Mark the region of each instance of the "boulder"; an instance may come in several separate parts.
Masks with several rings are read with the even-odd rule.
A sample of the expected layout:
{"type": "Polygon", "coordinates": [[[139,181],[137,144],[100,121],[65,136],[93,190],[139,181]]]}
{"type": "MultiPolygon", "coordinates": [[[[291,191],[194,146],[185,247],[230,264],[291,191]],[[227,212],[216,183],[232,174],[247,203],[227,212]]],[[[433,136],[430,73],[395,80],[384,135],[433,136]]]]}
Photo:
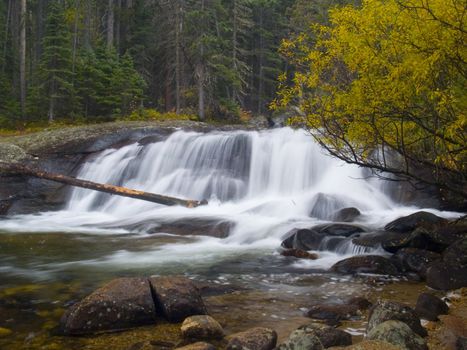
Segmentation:
{"type": "Polygon", "coordinates": [[[176,348],[175,350],[216,350],[216,348],[212,345],[208,343],[204,342],[198,342],[191,344],[181,347],[176,348]]]}
{"type": "Polygon", "coordinates": [[[313,333],[315,332],[310,332],[305,329],[297,329],[291,333],[287,340],[280,344],[276,349],[279,350],[324,350],[325,348],[318,337],[313,333]]]}
{"type": "Polygon", "coordinates": [[[333,214],[333,220],[339,222],[353,222],[355,219],[361,215],[361,213],[357,208],[353,207],[347,207],[349,208],[344,208],[337,211],[333,214]]]}
{"type": "Polygon", "coordinates": [[[360,226],[351,224],[337,223],[333,223],[331,224],[325,224],[314,226],[310,229],[317,232],[325,234],[327,236],[338,236],[349,237],[357,233],[365,232],[365,229],[360,226]]]}
{"type": "Polygon", "coordinates": [[[431,213],[423,211],[420,211],[407,216],[401,217],[397,219],[392,221],[383,228],[388,231],[402,232],[406,232],[414,230],[418,227],[424,225],[430,226],[435,225],[446,224],[447,220],[443,218],[437,216],[431,213]]]}
{"type": "Polygon", "coordinates": [[[441,290],[449,290],[467,287],[467,266],[457,265],[450,264],[443,261],[437,261],[430,265],[426,273],[426,282],[428,286],[434,289],[441,290]]]}
{"type": "Polygon", "coordinates": [[[463,238],[455,242],[446,249],[443,254],[443,261],[450,265],[467,266],[467,239],[463,238]]]}
{"type": "Polygon", "coordinates": [[[341,349],[349,350],[401,350],[400,347],[394,345],[386,342],[385,341],[375,340],[365,340],[361,342],[341,349]]]}
{"type": "Polygon", "coordinates": [[[194,315],[202,315],[207,314],[207,311],[199,291],[198,289],[190,279],[183,277],[176,277],[168,276],[166,277],[151,277],[149,280],[152,290],[156,300],[156,304],[160,309],[165,318],[171,322],[182,322],[186,317],[194,315]]]}
{"type": "Polygon", "coordinates": [[[320,341],[323,347],[326,348],[337,346],[347,346],[352,344],[352,338],[350,334],[344,331],[325,325],[318,323],[311,323],[302,326],[297,329],[299,330],[303,330],[308,333],[316,336],[320,341]]]}
{"type": "Polygon", "coordinates": [[[372,303],[367,299],[363,297],[360,297],[356,296],[358,297],[353,297],[349,299],[346,303],[348,305],[352,305],[356,306],[359,310],[365,310],[369,309],[372,305],[372,303]]]}
{"type": "Polygon", "coordinates": [[[426,278],[426,272],[428,268],[432,263],[436,261],[441,260],[441,255],[437,253],[425,250],[418,249],[414,248],[402,248],[395,254],[391,257],[391,261],[397,266],[400,271],[405,272],[414,272],[418,274],[421,278],[426,278]]]}
{"type": "Polygon", "coordinates": [[[400,240],[406,237],[406,234],[394,232],[381,231],[372,232],[357,234],[352,238],[352,243],[359,246],[375,248],[382,246],[385,242],[393,240],[400,240]]]}
{"type": "Polygon", "coordinates": [[[439,315],[446,314],[449,312],[449,308],[447,304],[439,298],[431,294],[427,293],[423,293],[418,296],[415,311],[419,317],[431,321],[437,321],[439,315]]]}
{"type": "Polygon", "coordinates": [[[281,255],[283,256],[290,257],[295,257],[300,259],[304,259],[315,260],[319,258],[318,254],[311,253],[298,249],[289,249],[281,251],[281,255]]]}
{"type": "Polygon", "coordinates": [[[366,255],[362,256],[356,256],[342,260],[338,262],[331,267],[331,271],[346,274],[368,273],[375,274],[392,275],[396,275],[398,271],[395,265],[388,259],[381,256],[375,255],[366,255]]]}
{"type": "Polygon", "coordinates": [[[266,328],[260,327],[256,327],[243,332],[237,333],[232,335],[228,337],[228,341],[227,350],[271,350],[275,348],[277,341],[277,334],[274,330],[266,328]]]}
{"type": "Polygon", "coordinates": [[[354,318],[359,315],[359,310],[358,306],[354,305],[334,304],[318,304],[310,307],[306,313],[306,316],[314,319],[325,320],[330,320],[336,322],[342,320],[348,320],[354,318]]]}
{"type": "Polygon", "coordinates": [[[156,310],[148,280],[144,278],[119,278],[110,282],[70,308],[65,314],[60,321],[62,330],[65,334],[72,335],[88,334],[105,331],[113,331],[127,329],[139,326],[156,323],[156,310]]]}
{"type": "Polygon", "coordinates": [[[346,199],[348,198],[322,193],[318,193],[313,197],[312,207],[308,216],[322,220],[332,220],[332,214],[338,210],[349,206],[354,204],[353,201],[346,199]]]}
{"type": "Polygon", "coordinates": [[[311,250],[315,250],[319,249],[321,242],[326,235],[323,233],[308,229],[293,229],[287,233],[286,238],[282,243],[282,247],[289,249],[297,249],[306,251],[311,250]]]}
{"type": "Polygon", "coordinates": [[[390,301],[378,301],[372,308],[369,315],[367,329],[367,333],[371,332],[373,328],[384,322],[391,320],[400,321],[406,323],[414,332],[423,337],[427,336],[427,331],[422,326],[419,318],[413,309],[406,305],[390,301]]]}
{"type": "Polygon", "coordinates": [[[370,340],[380,340],[397,346],[401,349],[408,350],[429,350],[425,340],[413,331],[406,323],[395,320],[390,320],[379,324],[368,332],[366,338],[370,340]]]}
{"type": "Polygon", "coordinates": [[[222,327],[215,319],[210,316],[206,315],[198,315],[194,316],[191,316],[185,319],[181,327],[182,336],[189,339],[222,339],[224,336],[224,332],[222,327]]]}

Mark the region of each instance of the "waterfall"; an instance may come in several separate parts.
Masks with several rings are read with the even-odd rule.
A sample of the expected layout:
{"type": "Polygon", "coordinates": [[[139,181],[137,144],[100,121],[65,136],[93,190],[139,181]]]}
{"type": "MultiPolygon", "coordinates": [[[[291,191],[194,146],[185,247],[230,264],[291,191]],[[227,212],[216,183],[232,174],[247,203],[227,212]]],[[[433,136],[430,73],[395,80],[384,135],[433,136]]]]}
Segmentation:
{"type": "MultiPolygon", "coordinates": [[[[133,237],[161,236],[160,244],[135,253],[122,249],[88,264],[120,263],[142,265],[153,264],[158,262],[203,261],[216,255],[220,259],[247,251],[269,252],[276,251],[289,230],[308,227],[332,221],[335,211],[347,207],[357,207],[361,213],[356,223],[369,230],[381,228],[386,223],[400,216],[411,214],[419,208],[402,206],[392,201],[382,190],[385,186],[374,179],[366,180],[364,170],[327,156],[309,134],[302,130],[282,128],[261,131],[238,131],[205,133],[177,131],[162,140],[147,144],[134,143],[120,148],[108,149],[90,158],[82,166],[77,176],[92,181],[117,185],[139,190],[183,198],[209,201],[208,205],[192,209],[178,206],[170,207],[148,202],[77,188],[72,189],[66,208],[60,211],[17,216],[0,221],[0,230],[11,232],[64,232],[97,235],[129,234],[133,237]]],[[[322,242],[318,266],[328,266],[343,256],[376,252],[373,248],[363,248],[353,245],[351,238],[346,240],[327,239],[322,242]]],[[[439,215],[450,215],[431,210],[439,215]]]]}

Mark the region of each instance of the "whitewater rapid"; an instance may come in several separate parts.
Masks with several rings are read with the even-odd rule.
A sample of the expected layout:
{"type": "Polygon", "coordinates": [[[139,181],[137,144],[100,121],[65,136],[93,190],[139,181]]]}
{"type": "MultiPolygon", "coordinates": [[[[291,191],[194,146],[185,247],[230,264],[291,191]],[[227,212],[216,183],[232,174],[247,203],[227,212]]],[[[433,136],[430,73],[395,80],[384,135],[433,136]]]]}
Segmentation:
{"type": "MultiPolygon", "coordinates": [[[[194,132],[176,131],[164,140],[144,145],[136,143],[119,148],[108,149],[83,164],[78,174],[79,178],[187,199],[208,200],[210,204],[193,209],[181,207],[168,207],[135,199],[125,198],[77,188],[72,190],[66,207],[61,211],[16,216],[0,221],[0,231],[15,233],[34,232],[61,232],[108,236],[128,234],[138,237],[152,235],[167,236],[166,232],[157,230],[160,225],[201,220],[231,223],[230,233],[226,238],[204,237],[185,237],[182,241],[147,247],[144,251],[118,250],[97,259],[73,262],[83,264],[116,265],[121,264],[139,266],[160,263],[206,261],[234,256],[240,252],[276,252],[285,234],[293,228],[303,228],[329,221],[334,211],[347,207],[356,207],[363,213],[355,222],[369,229],[378,229],[397,217],[410,214],[420,209],[397,204],[387,195],[388,185],[383,180],[369,179],[364,170],[327,156],[305,131],[283,128],[263,131],[213,132],[206,134],[194,132]]],[[[350,243],[334,251],[322,251],[318,261],[301,263],[320,268],[326,268],[343,256],[366,253],[350,243]]],[[[429,209],[433,213],[447,217],[457,215],[429,209]]]]}

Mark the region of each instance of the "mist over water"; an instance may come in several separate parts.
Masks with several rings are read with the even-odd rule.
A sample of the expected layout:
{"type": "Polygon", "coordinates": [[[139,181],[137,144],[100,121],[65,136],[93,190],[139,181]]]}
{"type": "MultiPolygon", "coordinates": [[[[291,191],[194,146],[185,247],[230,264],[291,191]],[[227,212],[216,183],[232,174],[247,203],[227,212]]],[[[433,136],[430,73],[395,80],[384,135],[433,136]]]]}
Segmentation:
{"type": "MultiPolygon", "coordinates": [[[[108,149],[83,165],[78,175],[79,178],[187,199],[208,200],[209,205],[191,209],[180,207],[168,207],[143,201],[76,188],[72,190],[67,206],[62,211],[18,216],[0,222],[0,230],[8,232],[61,232],[101,236],[129,234],[128,240],[151,236],[151,244],[137,249],[110,249],[102,254],[88,258],[64,259],[54,265],[67,264],[85,266],[140,267],[181,264],[186,268],[194,264],[205,266],[243,254],[259,255],[276,254],[284,235],[293,228],[303,228],[330,221],[334,212],[344,207],[357,207],[362,214],[356,223],[371,229],[378,229],[391,220],[419,209],[412,207],[405,207],[393,202],[382,190],[386,184],[382,181],[364,179],[363,169],[346,164],[327,156],[306,132],[283,128],[258,132],[248,131],[202,133],[178,131],[162,141],[144,145],[136,143],[117,149],[108,149]],[[167,234],[163,228],[175,223],[196,224],[199,220],[213,224],[229,224],[228,238],[195,236],[182,238],[167,234]]],[[[354,246],[349,240],[331,248],[323,241],[319,260],[297,264],[304,267],[328,268],[339,259],[356,254],[375,253],[375,250],[354,246]]],[[[455,215],[450,213],[440,213],[445,216],[455,215]]]]}

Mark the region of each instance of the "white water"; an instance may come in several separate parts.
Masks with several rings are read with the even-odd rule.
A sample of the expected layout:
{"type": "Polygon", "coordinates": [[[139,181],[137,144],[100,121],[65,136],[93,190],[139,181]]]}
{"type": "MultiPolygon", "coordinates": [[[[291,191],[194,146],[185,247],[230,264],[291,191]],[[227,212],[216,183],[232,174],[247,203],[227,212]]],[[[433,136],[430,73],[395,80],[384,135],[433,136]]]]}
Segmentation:
{"type": "MultiPolygon", "coordinates": [[[[97,260],[73,262],[83,264],[147,266],[154,263],[197,262],[223,258],[248,251],[252,253],[276,251],[289,229],[309,227],[329,219],[336,210],[350,206],[357,207],[362,213],[359,224],[375,229],[400,216],[406,215],[420,209],[412,207],[404,207],[390,200],[382,191],[384,182],[364,180],[362,170],[326,156],[305,132],[284,128],[260,132],[221,132],[206,134],[178,131],[164,141],[142,146],[136,143],[117,149],[108,149],[82,167],[78,177],[101,183],[108,183],[165,195],[193,199],[209,199],[209,205],[193,209],[178,207],[167,207],[143,201],[104,194],[82,189],[74,189],[65,210],[57,212],[18,216],[0,222],[0,229],[9,232],[69,232],[111,235],[127,232],[143,235],[156,231],[159,224],[202,219],[231,222],[233,226],[228,237],[224,239],[208,237],[193,238],[190,243],[174,243],[151,247],[142,252],[119,250],[97,260]]],[[[343,256],[369,253],[348,243],[341,246],[334,252],[322,252],[322,258],[307,265],[326,268],[343,256]]],[[[456,215],[430,210],[438,215],[449,216],[456,215]]]]}

